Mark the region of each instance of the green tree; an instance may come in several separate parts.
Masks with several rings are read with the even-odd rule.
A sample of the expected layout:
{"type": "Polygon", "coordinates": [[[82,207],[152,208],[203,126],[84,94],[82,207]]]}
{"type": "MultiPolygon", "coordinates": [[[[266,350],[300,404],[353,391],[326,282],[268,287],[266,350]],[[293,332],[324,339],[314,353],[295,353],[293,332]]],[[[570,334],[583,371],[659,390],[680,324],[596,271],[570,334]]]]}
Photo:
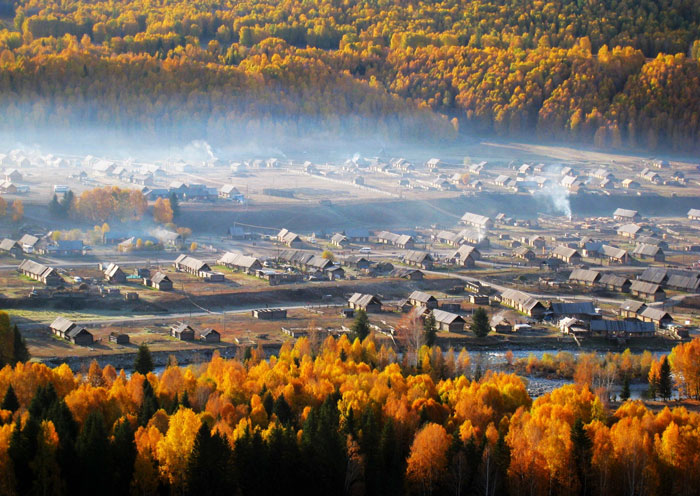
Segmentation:
{"type": "Polygon", "coordinates": [[[437,331],[437,326],[436,319],[431,311],[425,318],[423,323],[423,327],[424,341],[427,346],[432,347],[435,343],[437,331]]]}
{"type": "Polygon", "coordinates": [[[583,496],[590,494],[590,478],[592,462],[592,450],[593,444],[585,429],[582,419],[577,418],[573,426],[571,427],[570,436],[573,448],[572,452],[573,458],[574,470],[578,477],[581,490],[580,494],[583,496]]]}
{"type": "Polygon", "coordinates": [[[473,311],[472,322],[470,328],[473,333],[478,337],[483,337],[487,336],[490,331],[489,317],[485,309],[480,307],[473,311]]]}
{"type": "Polygon", "coordinates": [[[138,424],[144,427],[159,408],[158,402],[150,382],[146,379],[143,384],[143,399],[138,415],[138,424]]]}
{"type": "Polygon", "coordinates": [[[148,347],[145,343],[142,343],[138,349],[137,355],[134,362],[134,370],[139,373],[145,375],[154,370],[154,366],[152,358],[150,351],[148,347]]]}
{"type": "Polygon", "coordinates": [[[671,397],[672,393],[672,384],[670,364],[665,356],[661,365],[659,377],[658,392],[661,397],[664,401],[668,401],[671,397]]]}
{"type": "Polygon", "coordinates": [[[13,327],[13,338],[14,343],[13,350],[14,354],[13,361],[13,365],[19,362],[26,362],[30,360],[30,355],[23,337],[18,329],[16,323],[13,327]]]}
{"type": "Polygon", "coordinates": [[[369,320],[367,314],[364,310],[360,309],[356,312],[356,316],[351,328],[354,337],[363,340],[369,335],[370,329],[369,324],[369,320]]]}
{"type": "Polygon", "coordinates": [[[4,410],[8,410],[14,412],[20,407],[18,399],[14,390],[11,384],[10,384],[7,389],[1,405],[0,404],[0,409],[4,410]]]}
{"type": "Polygon", "coordinates": [[[99,494],[103,492],[105,482],[110,480],[113,468],[109,439],[102,414],[99,410],[93,410],[87,417],[76,442],[76,462],[81,470],[78,492],[80,494],[99,494]]]}
{"type": "Polygon", "coordinates": [[[61,205],[59,202],[56,194],[54,194],[51,200],[48,205],[49,212],[51,216],[56,217],[62,217],[63,211],[61,205]]]}
{"type": "Polygon", "coordinates": [[[114,435],[111,444],[112,457],[113,463],[112,467],[113,475],[113,494],[128,494],[133,474],[135,460],[137,451],[134,439],[134,432],[130,423],[126,419],[122,419],[114,429],[114,435]]]}
{"type": "Polygon", "coordinates": [[[227,441],[217,433],[212,435],[207,424],[203,423],[199,430],[191,453],[188,462],[187,469],[186,492],[192,495],[218,495],[231,494],[235,492],[231,478],[232,471],[231,467],[232,451],[227,441]]]}
{"type": "Polygon", "coordinates": [[[291,408],[285,398],[284,394],[280,394],[274,402],[271,412],[275,414],[282,425],[289,425],[293,418],[293,414],[291,408]]]}
{"type": "Polygon", "coordinates": [[[8,451],[8,455],[13,464],[16,487],[16,493],[21,495],[30,494],[30,490],[32,486],[33,472],[31,464],[35,457],[37,452],[37,441],[40,430],[40,426],[38,422],[30,416],[22,429],[20,420],[18,418],[11,436],[8,451]]]}
{"type": "Polygon", "coordinates": [[[630,382],[629,375],[625,374],[623,378],[623,386],[622,390],[620,394],[621,401],[625,401],[629,399],[631,395],[630,386],[630,382]]]}

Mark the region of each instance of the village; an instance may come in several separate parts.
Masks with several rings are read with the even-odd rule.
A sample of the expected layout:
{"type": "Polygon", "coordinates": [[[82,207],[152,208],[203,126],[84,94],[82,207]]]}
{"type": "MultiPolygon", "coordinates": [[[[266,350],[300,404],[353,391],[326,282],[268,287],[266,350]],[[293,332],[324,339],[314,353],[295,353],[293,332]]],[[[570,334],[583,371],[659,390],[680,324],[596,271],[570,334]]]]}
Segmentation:
{"type": "Polygon", "coordinates": [[[30,155],[15,151],[0,157],[6,179],[1,190],[6,201],[21,197],[28,207],[23,225],[8,228],[0,244],[0,275],[3,285],[2,301],[25,335],[33,356],[46,361],[131,353],[144,342],[155,350],[205,352],[261,346],[274,349],[298,337],[349,334],[358,310],[366,311],[378,340],[399,348],[406,342],[406,333],[418,328],[429,314],[435,319],[439,344],[476,348],[623,349],[626,345],[665,350],[696,335],[700,320],[700,208],[700,200],[691,194],[700,177],[697,166],[656,159],[644,160],[644,174],[626,173],[633,168],[624,158],[606,163],[534,163],[464,160],[460,163],[431,158],[421,162],[400,159],[354,159],[338,164],[299,163],[273,158],[227,163],[219,160],[197,163],[142,164],[85,157],[80,159],[30,155]],[[79,231],[68,240],[40,216],[41,208],[52,196],[76,195],[96,185],[117,185],[140,190],[149,203],[177,196],[188,229],[176,231],[152,224],[119,224],[101,233],[79,231]],[[360,220],[342,215],[310,227],[312,215],[344,208],[343,213],[366,201],[385,206],[388,214],[360,220]],[[391,225],[386,220],[394,206],[413,201],[452,201],[435,204],[431,216],[414,219],[391,225]],[[477,307],[487,309],[492,333],[481,339],[470,331],[472,314],[477,307]],[[503,191],[523,203],[522,214],[510,207],[498,211],[486,196],[503,191]],[[605,198],[596,208],[580,213],[574,205],[577,195],[605,198]],[[268,219],[283,208],[308,208],[309,216],[268,219]],[[657,195],[669,204],[679,203],[671,214],[661,215],[648,196],[657,195]],[[39,171],[50,166],[53,184],[49,185],[39,171]]]}

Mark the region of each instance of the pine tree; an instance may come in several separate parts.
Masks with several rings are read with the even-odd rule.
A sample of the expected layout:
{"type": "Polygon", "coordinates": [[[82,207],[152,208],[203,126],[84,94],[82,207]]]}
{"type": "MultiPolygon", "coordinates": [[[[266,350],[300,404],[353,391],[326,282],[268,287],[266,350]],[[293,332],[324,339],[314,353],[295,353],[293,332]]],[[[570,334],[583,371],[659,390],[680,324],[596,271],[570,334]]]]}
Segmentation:
{"type": "Polygon", "coordinates": [[[19,331],[16,323],[13,327],[14,341],[14,361],[13,365],[19,362],[23,363],[29,361],[30,355],[23,337],[19,331]]]}
{"type": "Polygon", "coordinates": [[[483,337],[487,336],[490,331],[490,327],[489,318],[487,313],[485,309],[480,307],[473,311],[472,322],[470,328],[474,334],[478,337],[483,337]]]}
{"type": "Polygon", "coordinates": [[[49,212],[52,217],[57,217],[61,216],[62,212],[62,208],[59,202],[56,194],[54,194],[51,201],[49,202],[48,206],[49,212]]]}
{"type": "Polygon", "coordinates": [[[151,418],[158,410],[159,407],[157,399],[149,381],[145,380],[143,384],[143,399],[138,415],[138,421],[139,425],[146,426],[151,418]]]}
{"type": "Polygon", "coordinates": [[[275,414],[282,425],[289,425],[293,419],[293,415],[292,411],[283,394],[280,394],[275,401],[271,412],[275,414]]]}
{"type": "Polygon", "coordinates": [[[172,192],[169,196],[170,206],[173,213],[173,218],[176,219],[179,217],[180,213],[180,208],[179,201],[178,197],[176,193],[172,192]]]}
{"type": "Polygon", "coordinates": [[[8,410],[14,413],[20,407],[18,399],[11,384],[10,384],[6,392],[1,405],[0,404],[0,409],[4,410],[8,410]]]}
{"type": "Polygon", "coordinates": [[[363,340],[369,335],[370,329],[369,324],[369,320],[367,314],[364,310],[360,309],[357,312],[356,316],[351,328],[353,335],[353,337],[358,339],[363,340]]]}
{"type": "Polygon", "coordinates": [[[424,337],[424,341],[427,346],[432,347],[435,343],[436,338],[437,330],[436,320],[432,312],[425,317],[423,324],[424,337]]]}
{"type": "Polygon", "coordinates": [[[574,468],[579,480],[581,490],[580,494],[583,496],[590,494],[589,480],[591,471],[592,461],[592,450],[593,444],[584,427],[583,421],[578,417],[571,429],[570,435],[573,448],[573,458],[574,468]]]}
{"type": "Polygon", "coordinates": [[[111,443],[113,480],[113,494],[128,494],[133,474],[134,464],[136,457],[136,446],[134,440],[134,432],[130,424],[126,419],[122,419],[117,425],[114,430],[114,437],[111,443]]]}
{"type": "Polygon", "coordinates": [[[223,495],[235,493],[231,476],[232,451],[227,441],[218,434],[211,435],[210,428],[204,422],[199,430],[191,453],[188,461],[187,470],[186,493],[193,495],[223,495]]]}
{"type": "Polygon", "coordinates": [[[98,494],[103,493],[105,481],[110,480],[113,468],[107,432],[102,414],[99,410],[93,410],[87,417],[76,442],[76,458],[75,462],[80,468],[81,476],[79,482],[78,494],[98,494]]]}
{"type": "Polygon", "coordinates": [[[621,400],[624,401],[628,400],[631,396],[630,385],[629,375],[625,374],[623,378],[623,387],[620,396],[621,400]]]}
{"type": "Polygon", "coordinates": [[[145,375],[153,371],[154,367],[152,357],[148,346],[143,342],[138,349],[137,355],[134,362],[134,371],[145,375]]]}
{"type": "Polygon", "coordinates": [[[665,356],[661,364],[659,378],[658,391],[661,398],[667,401],[671,398],[672,394],[672,383],[670,366],[666,357],[665,356]]]}
{"type": "Polygon", "coordinates": [[[47,419],[50,410],[54,403],[58,402],[59,400],[58,396],[52,383],[50,382],[43,386],[39,386],[36,391],[29,406],[29,413],[35,420],[39,421],[47,419]]]}
{"type": "Polygon", "coordinates": [[[31,463],[35,458],[37,451],[37,439],[40,432],[40,426],[38,422],[30,416],[22,429],[20,420],[18,418],[11,436],[9,446],[7,453],[12,462],[15,477],[16,489],[16,493],[22,495],[29,494],[32,486],[33,474],[31,463]]]}

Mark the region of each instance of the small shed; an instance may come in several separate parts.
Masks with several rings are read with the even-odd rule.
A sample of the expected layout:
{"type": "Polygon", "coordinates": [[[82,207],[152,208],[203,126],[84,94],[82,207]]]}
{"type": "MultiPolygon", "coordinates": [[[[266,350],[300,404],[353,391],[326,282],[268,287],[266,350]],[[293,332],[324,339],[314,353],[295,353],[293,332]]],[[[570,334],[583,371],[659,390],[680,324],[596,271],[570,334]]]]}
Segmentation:
{"type": "Polygon", "coordinates": [[[205,328],[200,334],[199,340],[204,342],[211,343],[219,343],[221,339],[220,333],[212,328],[205,328]]]}
{"type": "Polygon", "coordinates": [[[120,345],[126,345],[130,343],[130,339],[128,334],[121,333],[115,332],[111,332],[109,336],[109,341],[120,345]]]}

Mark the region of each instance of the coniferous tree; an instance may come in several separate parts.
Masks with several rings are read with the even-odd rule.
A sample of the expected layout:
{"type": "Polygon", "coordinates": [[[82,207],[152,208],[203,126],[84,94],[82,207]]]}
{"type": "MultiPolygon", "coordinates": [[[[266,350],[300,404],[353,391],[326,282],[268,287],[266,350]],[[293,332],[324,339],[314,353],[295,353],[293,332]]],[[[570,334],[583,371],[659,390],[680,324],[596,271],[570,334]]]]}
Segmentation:
{"type": "Polygon", "coordinates": [[[293,413],[283,394],[280,394],[275,401],[273,406],[272,411],[277,417],[281,424],[285,425],[289,425],[293,418],[293,413]]]}
{"type": "Polygon", "coordinates": [[[8,410],[14,412],[20,407],[19,402],[14,389],[10,383],[7,389],[1,405],[0,404],[0,409],[4,410],[8,410]]]}
{"type": "Polygon", "coordinates": [[[134,469],[134,464],[136,457],[136,446],[134,440],[134,431],[129,423],[126,419],[122,419],[116,426],[114,430],[114,437],[111,443],[111,457],[113,461],[112,469],[113,473],[113,492],[115,495],[128,494],[129,492],[134,469]]]}
{"type": "Polygon", "coordinates": [[[175,192],[171,192],[169,196],[170,206],[173,214],[173,218],[176,219],[179,217],[180,213],[180,209],[179,200],[177,195],[175,192]]]}
{"type": "Polygon", "coordinates": [[[338,494],[343,493],[347,460],[345,441],[339,430],[339,413],[336,405],[338,400],[335,394],[330,394],[319,407],[312,409],[304,424],[301,443],[302,455],[305,465],[306,479],[309,483],[310,493],[319,495],[338,494]]]}
{"type": "Polygon", "coordinates": [[[360,341],[364,340],[369,334],[370,330],[369,324],[369,320],[367,314],[364,310],[360,309],[357,312],[356,316],[351,328],[354,338],[360,339],[360,341]]]}
{"type": "Polygon", "coordinates": [[[109,441],[102,414],[99,410],[93,410],[87,417],[76,441],[76,458],[75,462],[80,468],[81,475],[78,483],[77,494],[86,495],[99,494],[104,491],[105,482],[111,479],[113,466],[109,441]]]}
{"type": "Polygon", "coordinates": [[[593,444],[584,427],[583,421],[578,417],[571,429],[570,435],[573,448],[573,456],[574,470],[578,477],[581,496],[587,496],[590,492],[590,478],[592,463],[592,452],[593,444]]]}
{"type": "Polygon", "coordinates": [[[143,342],[138,349],[137,355],[134,362],[134,371],[145,375],[153,371],[154,367],[152,357],[148,346],[143,342]]]}
{"type": "Polygon", "coordinates": [[[35,418],[35,420],[40,421],[48,418],[48,414],[51,408],[59,399],[54,387],[52,383],[50,382],[43,386],[39,386],[36,391],[29,406],[29,412],[31,416],[35,418]]]}
{"type": "Polygon", "coordinates": [[[379,443],[379,464],[382,475],[380,482],[381,486],[380,490],[377,494],[390,496],[403,494],[403,477],[405,470],[405,460],[407,459],[408,453],[406,449],[402,449],[402,442],[398,439],[392,418],[388,419],[383,426],[379,443]]]}
{"type": "Polygon", "coordinates": [[[9,442],[8,455],[13,465],[16,489],[16,493],[22,495],[30,493],[32,487],[33,473],[31,464],[37,453],[37,439],[40,432],[40,426],[38,422],[30,416],[22,429],[20,419],[17,420],[9,442]]]}
{"type": "Polygon", "coordinates": [[[143,384],[143,399],[138,415],[138,424],[144,427],[159,408],[158,402],[152,387],[149,381],[145,380],[143,384]]]}
{"type": "Polygon", "coordinates": [[[209,427],[204,422],[199,430],[191,453],[188,461],[187,470],[186,493],[193,495],[225,495],[235,493],[231,475],[232,471],[231,461],[232,451],[227,441],[218,434],[212,435],[209,427]]]}
{"type": "Polygon", "coordinates": [[[666,357],[664,357],[660,368],[658,390],[660,397],[666,401],[667,401],[671,398],[673,390],[672,385],[671,373],[670,366],[666,357]]]}
{"type": "Polygon", "coordinates": [[[629,399],[631,395],[630,386],[630,382],[629,375],[625,374],[623,378],[623,387],[621,392],[620,397],[622,401],[625,401],[629,399]]]}
{"type": "Polygon", "coordinates": [[[483,337],[487,336],[490,331],[490,327],[489,318],[487,313],[485,309],[480,307],[473,311],[472,322],[470,328],[474,334],[478,337],[483,337]]]}
{"type": "Polygon", "coordinates": [[[437,331],[436,319],[431,311],[425,318],[423,323],[423,327],[424,341],[427,346],[432,347],[435,343],[437,331]]]}
{"type": "Polygon", "coordinates": [[[19,362],[26,362],[30,360],[30,355],[25,342],[24,338],[19,331],[16,323],[13,327],[14,341],[14,346],[13,350],[14,354],[14,361],[13,365],[19,362]]]}

